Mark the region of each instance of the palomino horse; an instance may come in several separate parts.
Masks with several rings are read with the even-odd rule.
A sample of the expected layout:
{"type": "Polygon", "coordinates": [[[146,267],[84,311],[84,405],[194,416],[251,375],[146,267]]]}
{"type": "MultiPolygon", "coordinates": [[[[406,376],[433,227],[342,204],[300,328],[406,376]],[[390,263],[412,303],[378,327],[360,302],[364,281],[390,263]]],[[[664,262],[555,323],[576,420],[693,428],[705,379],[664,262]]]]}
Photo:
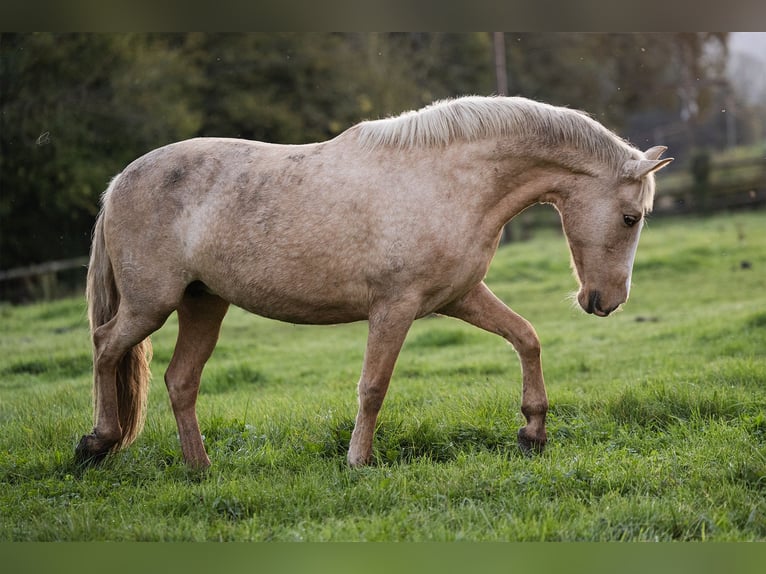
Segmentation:
{"type": "Polygon", "coordinates": [[[325,324],[369,320],[369,334],[358,390],[358,412],[348,451],[348,463],[354,467],[371,461],[374,426],[407,331],[415,319],[434,313],[456,317],[505,338],[515,349],[521,361],[523,385],[521,410],[528,422],[517,434],[522,450],[541,450],[546,441],[545,420],[548,405],[542,372],[539,340],[531,324],[503,304],[483,282],[505,224],[526,207],[540,202],[553,204],[560,213],[580,288],[576,299],[586,312],[605,317],[626,301],[643,216],[652,208],[655,186],[653,173],[672,160],[660,159],[664,146],[640,152],[583,113],[515,97],[468,97],[440,102],[396,117],[359,123],[329,141],[304,145],[278,145],[233,139],[201,138],[171,144],[139,157],[110,182],[95,227],[86,289],[94,351],[94,430],[81,439],[75,454],[80,462],[99,462],[108,452],[130,445],[142,428],[147,394],[149,338],[175,310],[178,314],[178,341],[165,377],[186,464],[197,468],[210,465],[200,433],[195,408],[202,370],[213,350],[229,303],[263,316],[294,323],[325,324]]]}

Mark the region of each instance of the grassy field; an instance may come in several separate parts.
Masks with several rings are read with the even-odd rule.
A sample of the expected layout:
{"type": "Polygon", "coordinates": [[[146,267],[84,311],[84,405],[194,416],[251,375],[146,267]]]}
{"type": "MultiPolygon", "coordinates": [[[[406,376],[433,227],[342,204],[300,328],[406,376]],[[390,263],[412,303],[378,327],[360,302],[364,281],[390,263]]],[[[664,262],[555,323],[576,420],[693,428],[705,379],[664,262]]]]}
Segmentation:
{"type": "Polygon", "coordinates": [[[487,280],[497,294],[534,324],[540,336],[550,405],[548,447],[543,455],[527,458],[518,451],[514,435],[521,424],[519,364],[514,352],[500,339],[446,317],[418,321],[408,336],[378,425],[374,466],[351,471],[344,459],[356,408],[355,386],[364,350],[366,324],[325,327],[296,326],[269,321],[232,309],[226,319],[220,343],[205,372],[198,410],[213,468],[201,475],[185,470],[162,375],[172,353],[175,331],[174,317],[154,338],[153,382],[146,429],[137,442],[97,468],[80,471],[71,464],[75,443],[91,427],[90,350],[82,298],[25,307],[0,306],[0,540],[409,540],[596,540],[766,540],[766,212],[699,219],[657,219],[645,229],[635,265],[632,296],[622,312],[604,320],[574,310],[567,295],[574,289],[564,237],[552,231],[499,250],[487,280]]]}

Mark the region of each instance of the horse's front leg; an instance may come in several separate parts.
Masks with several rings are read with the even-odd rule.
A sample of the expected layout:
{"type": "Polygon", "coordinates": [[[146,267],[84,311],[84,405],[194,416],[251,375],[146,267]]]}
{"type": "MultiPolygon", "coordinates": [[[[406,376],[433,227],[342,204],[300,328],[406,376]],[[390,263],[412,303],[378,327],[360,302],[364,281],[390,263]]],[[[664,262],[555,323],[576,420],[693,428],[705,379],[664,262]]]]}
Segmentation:
{"type": "Polygon", "coordinates": [[[200,431],[196,411],[196,403],[202,371],[206,362],[211,355],[218,340],[221,324],[229,305],[226,301],[212,294],[202,293],[197,294],[187,291],[177,310],[178,318],[178,336],[175,350],[165,376],[165,380],[173,410],[177,423],[183,456],[187,465],[193,468],[202,469],[210,465],[200,431]]]}
{"type": "Polygon", "coordinates": [[[460,299],[439,310],[440,313],[458,318],[483,329],[501,336],[511,343],[518,354],[521,362],[523,381],[521,409],[528,423],[518,431],[518,444],[525,453],[534,451],[541,452],[547,440],[545,428],[545,420],[548,408],[548,403],[542,371],[540,342],[535,330],[529,322],[509,308],[491,292],[483,282],[475,287],[460,299]]]}
{"type": "Polygon", "coordinates": [[[414,319],[415,311],[410,305],[401,304],[397,306],[381,307],[371,313],[369,319],[369,331],[363,367],[358,386],[358,398],[359,406],[354,428],[350,442],[347,462],[354,467],[366,464],[371,460],[373,438],[377,417],[386,394],[396,361],[407,333],[414,319]]]}

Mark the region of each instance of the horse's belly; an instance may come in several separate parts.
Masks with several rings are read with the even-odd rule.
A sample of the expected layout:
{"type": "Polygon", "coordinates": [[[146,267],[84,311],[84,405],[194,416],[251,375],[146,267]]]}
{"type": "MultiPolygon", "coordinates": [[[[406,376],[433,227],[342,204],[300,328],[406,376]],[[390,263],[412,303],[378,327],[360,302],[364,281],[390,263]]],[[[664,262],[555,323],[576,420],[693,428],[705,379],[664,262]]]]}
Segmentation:
{"type": "Polygon", "coordinates": [[[212,291],[235,305],[255,314],[272,319],[299,324],[332,324],[352,322],[366,319],[368,315],[368,308],[365,297],[361,297],[347,290],[341,291],[328,291],[320,293],[310,289],[297,290],[287,285],[256,285],[241,289],[231,289],[231,285],[218,289],[213,286],[212,291]]]}
{"type": "Polygon", "coordinates": [[[252,313],[268,318],[296,324],[309,324],[314,325],[347,323],[367,319],[367,313],[360,310],[337,306],[308,306],[291,304],[287,305],[263,305],[246,303],[242,304],[235,304],[252,313]]]}

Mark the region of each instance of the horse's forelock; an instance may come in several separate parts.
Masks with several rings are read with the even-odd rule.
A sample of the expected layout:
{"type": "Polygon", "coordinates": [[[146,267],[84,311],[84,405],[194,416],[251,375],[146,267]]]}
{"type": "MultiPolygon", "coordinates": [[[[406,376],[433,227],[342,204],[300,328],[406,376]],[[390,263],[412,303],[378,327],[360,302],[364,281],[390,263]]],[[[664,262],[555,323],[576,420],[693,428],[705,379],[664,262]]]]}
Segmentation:
{"type": "Polygon", "coordinates": [[[645,214],[652,212],[655,193],[655,177],[653,173],[650,173],[642,179],[639,194],[639,200],[641,203],[645,214]]]}

